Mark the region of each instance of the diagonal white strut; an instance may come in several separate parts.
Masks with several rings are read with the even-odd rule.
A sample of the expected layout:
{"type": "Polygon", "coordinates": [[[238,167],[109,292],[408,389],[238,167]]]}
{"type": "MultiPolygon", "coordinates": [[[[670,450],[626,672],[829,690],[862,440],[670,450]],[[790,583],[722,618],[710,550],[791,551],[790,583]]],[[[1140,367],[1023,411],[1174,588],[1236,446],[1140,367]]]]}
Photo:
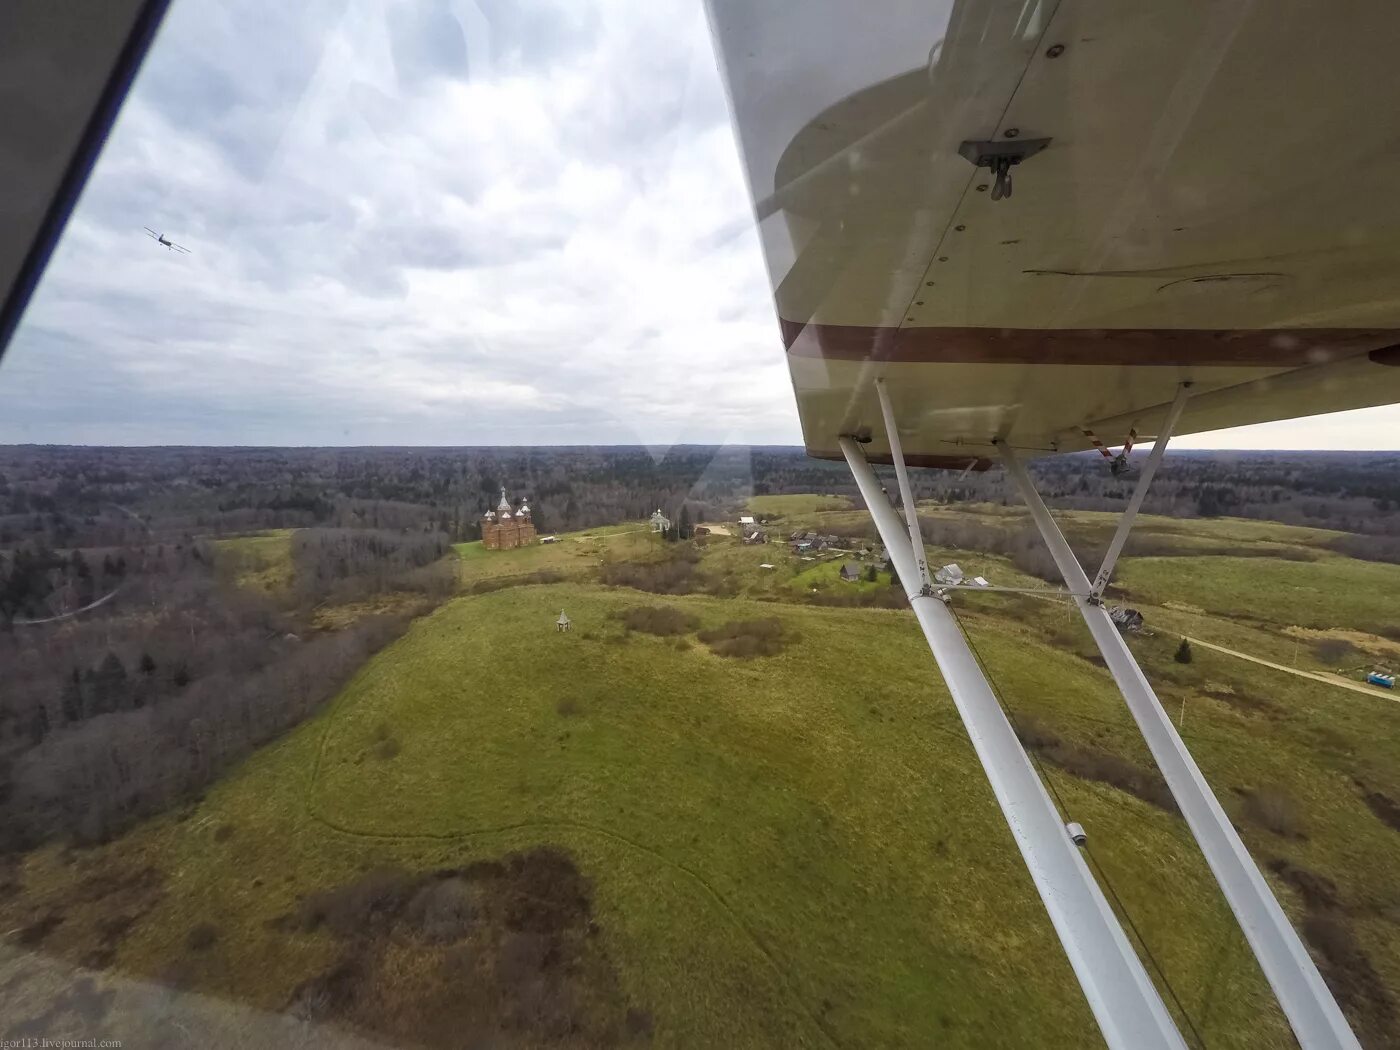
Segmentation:
{"type": "Polygon", "coordinates": [[[839,443],[900,579],[906,582],[910,603],[1016,843],[1108,1046],[1114,1050],[1185,1050],[1185,1045],[1165,1006],[1078,850],[996,699],[952,613],[940,598],[913,583],[919,576],[913,544],[855,440],[844,436],[839,443]]]}
{"type": "Polygon", "coordinates": [[[1158,434],[1138,482],[1113,536],[1101,567],[1095,578],[1092,592],[1094,597],[1100,597],[1110,578],[1114,567],[1120,555],[1158,467],[1164,455],[1168,443],[1187,401],[1190,383],[1182,383],[1158,434]]]}
{"type": "Polygon", "coordinates": [[[1023,465],[1012,450],[1001,445],[1001,455],[1046,544],[1185,819],[1295,1033],[1303,1050],[1360,1050],[1360,1045],[1318,970],[1161,705],[1107,611],[1095,596],[1085,597],[1090,588],[1086,574],[1041,499],[1023,465]]]}
{"type": "Polygon", "coordinates": [[[902,446],[884,378],[875,380],[875,386],[898,483],[912,550],[917,564],[920,590],[932,588],[932,581],[927,565],[926,552],[922,541],[915,504],[902,451],[902,446]]]}

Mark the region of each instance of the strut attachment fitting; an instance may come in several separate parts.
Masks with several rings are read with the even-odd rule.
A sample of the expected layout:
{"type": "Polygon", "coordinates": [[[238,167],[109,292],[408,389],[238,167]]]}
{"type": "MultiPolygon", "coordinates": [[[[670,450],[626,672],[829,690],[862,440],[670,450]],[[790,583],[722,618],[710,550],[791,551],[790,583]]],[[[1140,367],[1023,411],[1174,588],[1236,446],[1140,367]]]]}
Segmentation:
{"type": "Polygon", "coordinates": [[[995,175],[990,195],[993,200],[1010,199],[1013,190],[1011,168],[1044,149],[1053,140],[1049,138],[1027,139],[1016,138],[1007,140],[966,140],[959,146],[959,154],[979,168],[987,168],[995,175]]]}

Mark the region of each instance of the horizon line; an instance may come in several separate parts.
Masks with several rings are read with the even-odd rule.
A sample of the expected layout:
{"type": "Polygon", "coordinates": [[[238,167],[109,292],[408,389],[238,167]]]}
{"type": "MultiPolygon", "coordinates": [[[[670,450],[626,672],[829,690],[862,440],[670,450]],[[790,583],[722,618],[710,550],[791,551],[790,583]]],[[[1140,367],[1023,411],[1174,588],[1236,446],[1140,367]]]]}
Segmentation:
{"type": "MultiPolygon", "coordinates": [[[[650,451],[660,449],[756,449],[806,452],[805,446],[798,444],[706,442],[646,443],[546,443],[524,444],[285,444],[93,443],[19,442],[0,442],[0,449],[35,449],[208,450],[252,451],[399,450],[452,451],[557,449],[562,450],[595,449],[633,449],[650,451]]],[[[1260,455],[1295,454],[1328,455],[1400,455],[1400,449],[1373,448],[1369,449],[1283,448],[1266,449],[1221,447],[1213,448],[1169,448],[1166,454],[1219,454],[1223,453],[1260,455]]],[[[1092,450],[1049,452],[1042,458],[1097,454],[1092,450]]],[[[1150,440],[1131,453],[1146,454],[1151,444],[1150,440]]],[[[818,462],[826,462],[820,458],[808,456],[818,462]]]]}

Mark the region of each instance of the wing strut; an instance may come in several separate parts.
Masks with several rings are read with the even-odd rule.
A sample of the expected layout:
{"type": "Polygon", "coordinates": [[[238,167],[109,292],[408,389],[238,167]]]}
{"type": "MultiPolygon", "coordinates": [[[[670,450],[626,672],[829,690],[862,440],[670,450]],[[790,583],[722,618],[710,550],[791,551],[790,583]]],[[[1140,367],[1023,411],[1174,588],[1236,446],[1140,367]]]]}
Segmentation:
{"type": "MultiPolygon", "coordinates": [[[[1099,599],[1109,580],[1157,469],[1164,455],[1167,445],[1189,397],[1190,383],[1182,383],[1178,390],[1129,502],[1120,520],[1093,585],[1092,596],[1099,599]]],[[[1130,429],[1129,439],[1123,454],[1126,459],[1136,432],[1130,429]]]]}
{"type": "MultiPolygon", "coordinates": [[[[901,581],[905,581],[911,605],[1022,856],[1110,1050],[1186,1050],[1184,1042],[1164,1004],[1069,833],[993,693],[944,598],[913,583],[921,578],[922,549],[916,552],[910,535],[918,536],[912,500],[905,496],[910,525],[906,531],[855,439],[843,436],[839,443],[901,581]]],[[[898,441],[891,424],[888,435],[897,468],[907,487],[898,441]]]]}
{"type": "Polygon", "coordinates": [[[885,385],[885,381],[883,377],[874,380],[898,482],[901,500],[912,550],[917,566],[920,593],[932,593],[932,581],[928,568],[925,548],[922,539],[914,500],[891,403],[885,385]]]}
{"type": "MultiPolygon", "coordinates": [[[[1098,596],[1107,580],[1156,465],[1152,461],[1144,472],[1094,588],[1013,450],[1001,444],[1001,456],[1131,712],[1165,780],[1277,998],[1303,1050],[1360,1050],[1360,1045],[1308,953],[1177,732],[1098,596]]],[[[1184,388],[1173,404],[1167,427],[1168,432],[1185,402],[1184,388]]],[[[1158,461],[1166,443],[1166,435],[1159,435],[1152,454],[1158,461]]]]}

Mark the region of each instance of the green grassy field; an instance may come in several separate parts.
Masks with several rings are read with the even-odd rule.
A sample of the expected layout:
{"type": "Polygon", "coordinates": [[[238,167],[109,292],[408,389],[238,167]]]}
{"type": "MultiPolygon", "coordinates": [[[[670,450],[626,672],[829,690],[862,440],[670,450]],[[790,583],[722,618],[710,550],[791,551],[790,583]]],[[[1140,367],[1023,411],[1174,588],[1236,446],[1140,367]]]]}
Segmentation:
{"type": "Polygon", "coordinates": [[[646,553],[660,542],[641,521],[615,526],[607,526],[580,532],[559,534],[557,542],[548,544],[537,543],[508,551],[487,551],[480,541],[452,545],[460,561],[460,577],[468,587],[479,582],[540,573],[557,573],[566,576],[577,576],[589,574],[604,558],[626,558],[646,553]]]}
{"type": "Polygon", "coordinates": [[[798,592],[813,591],[851,590],[859,593],[870,592],[890,583],[890,573],[877,573],[876,581],[869,581],[862,575],[858,580],[848,581],[841,579],[840,572],[850,558],[840,557],[813,563],[803,568],[785,582],[787,589],[798,592]]]}
{"type": "Polygon", "coordinates": [[[843,496],[810,494],[791,494],[789,495],[761,495],[751,497],[747,503],[748,509],[755,515],[788,517],[829,511],[850,510],[852,505],[850,500],[843,496]]]}
{"type": "MultiPolygon", "coordinates": [[[[1279,544],[1319,548],[1343,534],[1336,531],[1242,518],[1180,519],[1160,515],[1140,514],[1135,523],[1133,533],[1187,537],[1218,544],[1279,544]]],[[[945,505],[926,501],[919,504],[919,514],[946,515],[954,519],[980,518],[1003,525],[1030,524],[1029,513],[1023,507],[984,503],[945,505]]],[[[1055,517],[1067,535],[1106,543],[1117,525],[1119,511],[1055,511],[1055,517]]]]}
{"type": "Polygon", "coordinates": [[[291,581],[293,570],[291,548],[292,529],[274,529],[252,535],[214,540],[213,544],[220,557],[228,562],[237,585],[271,591],[286,587],[291,581]]]}
{"type": "MultiPolygon", "coordinates": [[[[85,890],[97,873],[158,871],[160,894],[115,950],[116,970],[147,977],[179,972],[185,986],[277,1010],[294,989],[334,965],[344,948],[324,932],[287,927],[304,897],[389,864],[426,872],[546,844],[566,849],[592,884],[596,935],[626,1002],[655,1020],[647,1045],[662,1047],[1077,1047],[1094,1044],[1092,1021],[917,627],[906,611],[809,605],[810,586],[829,593],[886,586],[835,580],[844,558],[802,563],[781,544],[753,547],[714,537],[696,571],[732,582],[732,597],[654,595],[595,582],[603,560],[667,558],[669,550],[651,535],[622,528],[507,553],[459,545],[464,589],[557,571],[567,579],[463,595],[416,622],[406,636],[373,659],[325,711],[246,762],[197,803],[94,850],[42,849],[23,858],[0,922],[61,910],[44,950],[79,960],[114,908],[85,890]],[[732,620],[779,620],[786,643],[778,654],[740,661],[715,654],[698,634],[732,620]],[[680,610],[694,622],[673,638],[626,630],[619,614],[652,605],[680,610]],[[218,926],[214,947],[192,951],[187,937],[202,922],[218,926]],[[568,634],[553,628],[561,608],[574,622],[568,634]]],[[[1400,981],[1400,833],[1382,823],[1374,798],[1400,799],[1400,707],[1202,650],[1186,665],[1173,662],[1177,627],[1242,648],[1293,646],[1284,627],[1329,616],[1363,627],[1396,569],[1333,556],[1317,561],[1187,556],[1124,560],[1121,575],[1157,630],[1131,643],[1198,761],[1296,922],[1341,929],[1322,958],[1367,1046],[1390,1046],[1400,981]]],[[[1072,818],[1087,827],[1095,857],[1209,1047],[1291,1047],[1289,1031],[1179,816],[1155,802],[1146,750],[1082,625],[1066,605],[1017,594],[959,596],[955,604],[1012,717],[1044,739],[1042,771],[1072,818]]],[[[1327,539],[1261,523],[1189,522],[1207,542],[1315,545],[1327,539]]],[[[930,551],[1001,584],[1044,587],[993,555],[930,551]]]]}
{"type": "Polygon", "coordinates": [[[1216,614],[1273,624],[1323,628],[1346,627],[1378,633],[1378,629],[1400,627],[1400,566],[1335,557],[1321,563],[1233,557],[1185,558],[1126,558],[1118,572],[1119,583],[1132,597],[1158,604],[1173,600],[1194,605],[1216,614]]]}

